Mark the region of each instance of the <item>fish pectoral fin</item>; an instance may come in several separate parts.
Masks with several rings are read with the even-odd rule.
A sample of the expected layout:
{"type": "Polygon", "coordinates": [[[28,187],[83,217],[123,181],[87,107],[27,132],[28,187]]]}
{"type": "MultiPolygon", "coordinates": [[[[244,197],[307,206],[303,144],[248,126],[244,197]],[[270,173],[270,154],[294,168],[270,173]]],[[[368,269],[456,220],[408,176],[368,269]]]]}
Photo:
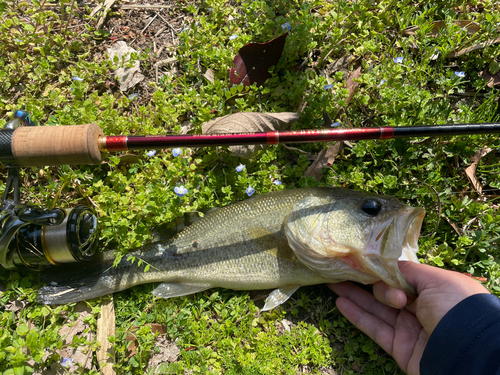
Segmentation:
{"type": "Polygon", "coordinates": [[[161,284],[151,292],[153,295],[158,297],[165,298],[169,298],[189,295],[193,294],[212,288],[212,285],[200,284],[174,283],[165,283],[167,282],[161,284]]]}
{"type": "Polygon", "coordinates": [[[262,311],[267,311],[272,309],[282,304],[287,301],[300,286],[301,285],[288,285],[290,286],[285,286],[275,289],[267,298],[265,302],[265,306],[263,307],[262,311]]]}
{"type": "Polygon", "coordinates": [[[254,239],[256,244],[257,244],[261,247],[263,251],[271,252],[274,256],[290,262],[294,262],[296,258],[292,250],[289,246],[287,240],[284,235],[278,232],[272,232],[267,229],[260,226],[255,226],[245,230],[247,238],[254,239]]]}

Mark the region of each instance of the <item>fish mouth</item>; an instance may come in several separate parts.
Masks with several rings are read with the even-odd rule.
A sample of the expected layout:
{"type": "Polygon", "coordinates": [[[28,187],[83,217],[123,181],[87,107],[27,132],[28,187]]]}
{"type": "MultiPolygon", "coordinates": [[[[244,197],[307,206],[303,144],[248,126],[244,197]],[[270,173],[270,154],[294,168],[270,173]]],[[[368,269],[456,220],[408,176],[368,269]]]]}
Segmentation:
{"type": "Polygon", "coordinates": [[[397,227],[397,233],[400,233],[404,235],[401,239],[401,246],[402,252],[398,260],[406,260],[418,262],[417,254],[418,250],[418,239],[420,234],[421,228],[425,214],[425,210],[417,207],[409,207],[402,210],[401,211],[396,223],[397,227]]]}

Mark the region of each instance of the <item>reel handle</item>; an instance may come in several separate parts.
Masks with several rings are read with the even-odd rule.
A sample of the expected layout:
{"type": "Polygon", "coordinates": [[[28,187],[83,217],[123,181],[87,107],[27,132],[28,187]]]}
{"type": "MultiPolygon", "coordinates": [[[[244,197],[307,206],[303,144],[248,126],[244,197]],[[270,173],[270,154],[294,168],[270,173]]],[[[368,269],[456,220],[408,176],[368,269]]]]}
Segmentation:
{"type": "Polygon", "coordinates": [[[7,165],[24,167],[35,166],[47,166],[89,164],[100,164],[102,160],[102,155],[99,149],[99,138],[103,136],[101,128],[96,124],[88,124],[84,125],[64,126],[24,126],[13,129],[0,129],[0,161],[7,165]]]}

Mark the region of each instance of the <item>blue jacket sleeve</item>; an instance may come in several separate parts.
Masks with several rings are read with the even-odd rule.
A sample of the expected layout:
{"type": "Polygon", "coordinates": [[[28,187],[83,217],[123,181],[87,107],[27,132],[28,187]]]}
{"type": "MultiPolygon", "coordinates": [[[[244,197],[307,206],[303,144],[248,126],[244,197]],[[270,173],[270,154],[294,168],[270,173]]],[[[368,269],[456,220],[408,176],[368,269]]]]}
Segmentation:
{"type": "Polygon", "coordinates": [[[486,294],[479,294],[468,297],[449,311],[441,320],[431,335],[425,348],[420,364],[420,375],[426,375],[470,375],[474,374],[489,375],[500,375],[500,299],[494,295],[486,294]]]}

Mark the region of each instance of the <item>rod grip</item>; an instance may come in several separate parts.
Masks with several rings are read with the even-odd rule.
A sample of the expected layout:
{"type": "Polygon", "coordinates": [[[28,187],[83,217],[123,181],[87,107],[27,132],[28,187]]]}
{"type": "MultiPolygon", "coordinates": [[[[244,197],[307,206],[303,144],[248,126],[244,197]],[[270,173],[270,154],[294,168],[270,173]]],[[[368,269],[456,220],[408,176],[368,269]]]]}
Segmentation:
{"type": "Polygon", "coordinates": [[[97,124],[87,124],[85,125],[59,126],[44,126],[36,127],[32,126],[20,127],[14,130],[11,143],[13,158],[18,166],[47,166],[66,165],[89,164],[100,164],[102,160],[102,156],[98,146],[98,138],[104,135],[101,129],[97,124]]]}

